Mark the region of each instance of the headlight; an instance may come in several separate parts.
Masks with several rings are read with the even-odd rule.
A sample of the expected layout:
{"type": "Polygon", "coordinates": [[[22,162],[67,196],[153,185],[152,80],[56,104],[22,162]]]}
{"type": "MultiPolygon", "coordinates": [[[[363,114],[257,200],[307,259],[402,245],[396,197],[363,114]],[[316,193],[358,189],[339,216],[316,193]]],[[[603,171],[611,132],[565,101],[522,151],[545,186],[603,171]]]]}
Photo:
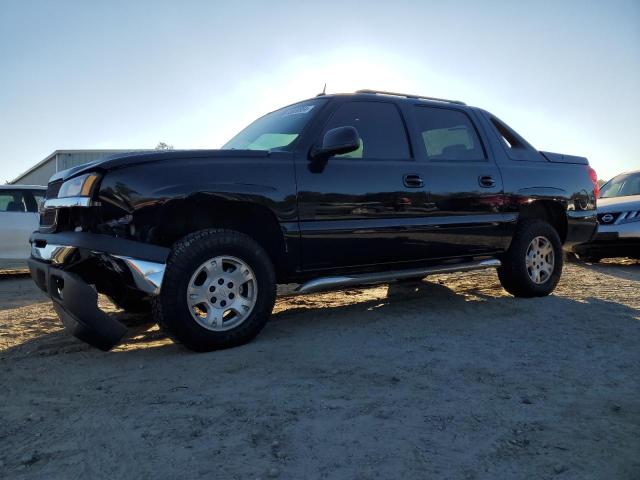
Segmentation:
{"type": "Polygon", "coordinates": [[[91,196],[92,191],[99,178],[99,175],[95,173],[91,173],[83,175],[71,179],[64,182],[61,187],[58,194],[58,198],[75,197],[81,196],[82,197],[87,197],[91,196]]]}

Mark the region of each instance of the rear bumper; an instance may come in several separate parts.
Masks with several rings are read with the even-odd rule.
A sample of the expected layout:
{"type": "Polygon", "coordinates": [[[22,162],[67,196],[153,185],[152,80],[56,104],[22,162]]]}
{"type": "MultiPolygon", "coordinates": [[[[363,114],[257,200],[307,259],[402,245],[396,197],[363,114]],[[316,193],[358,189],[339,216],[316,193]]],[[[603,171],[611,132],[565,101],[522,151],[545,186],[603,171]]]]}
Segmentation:
{"type": "Polygon", "coordinates": [[[591,211],[567,211],[567,236],[564,244],[564,248],[571,251],[575,251],[576,246],[583,244],[592,240],[597,231],[598,226],[596,212],[595,210],[591,211]]]}
{"type": "Polygon", "coordinates": [[[102,350],[109,350],[119,343],[128,330],[125,326],[99,309],[98,304],[98,292],[105,293],[126,289],[139,291],[146,295],[157,295],[160,291],[169,249],[118,238],[79,232],[56,234],[34,233],[31,238],[31,257],[28,263],[34,282],[53,300],[53,305],[67,331],[78,338],[102,350]]]}

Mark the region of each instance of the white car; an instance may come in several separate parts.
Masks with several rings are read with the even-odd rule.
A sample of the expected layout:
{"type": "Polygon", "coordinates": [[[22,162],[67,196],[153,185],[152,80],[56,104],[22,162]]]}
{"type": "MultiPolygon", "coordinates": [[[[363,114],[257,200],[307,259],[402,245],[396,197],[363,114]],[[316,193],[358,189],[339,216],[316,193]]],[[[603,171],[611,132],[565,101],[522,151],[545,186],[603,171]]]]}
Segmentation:
{"type": "Polygon", "coordinates": [[[576,253],[585,261],[596,262],[603,258],[620,257],[627,257],[640,259],[640,171],[620,174],[602,186],[597,204],[598,218],[598,233],[590,243],[580,245],[575,248],[576,253]]]}
{"type": "Polygon", "coordinates": [[[30,249],[29,238],[32,232],[38,229],[39,221],[39,207],[42,203],[46,192],[46,187],[38,186],[14,185],[0,185],[0,259],[5,260],[9,259],[16,260],[28,259],[30,255],[30,249]]]}

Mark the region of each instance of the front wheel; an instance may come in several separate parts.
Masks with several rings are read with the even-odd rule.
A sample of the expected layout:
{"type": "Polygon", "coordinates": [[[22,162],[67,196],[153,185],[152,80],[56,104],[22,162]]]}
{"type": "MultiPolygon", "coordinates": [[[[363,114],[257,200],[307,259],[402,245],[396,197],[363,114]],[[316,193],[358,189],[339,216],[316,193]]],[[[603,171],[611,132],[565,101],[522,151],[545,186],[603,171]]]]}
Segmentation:
{"type": "Polygon", "coordinates": [[[265,251],[255,240],[239,232],[221,229],[211,229],[196,232],[185,237],[174,245],[167,264],[160,295],[153,300],[154,315],[160,326],[175,340],[196,351],[208,351],[236,346],[248,342],[258,334],[267,322],[275,302],[276,284],[274,269],[270,259],[265,251]]]}
{"type": "Polygon", "coordinates": [[[498,270],[498,275],[503,288],[516,297],[539,297],[549,295],[556,287],[561,275],[563,266],[563,258],[561,241],[555,229],[548,223],[542,220],[525,220],[518,227],[509,249],[502,258],[502,265],[498,270]]]}

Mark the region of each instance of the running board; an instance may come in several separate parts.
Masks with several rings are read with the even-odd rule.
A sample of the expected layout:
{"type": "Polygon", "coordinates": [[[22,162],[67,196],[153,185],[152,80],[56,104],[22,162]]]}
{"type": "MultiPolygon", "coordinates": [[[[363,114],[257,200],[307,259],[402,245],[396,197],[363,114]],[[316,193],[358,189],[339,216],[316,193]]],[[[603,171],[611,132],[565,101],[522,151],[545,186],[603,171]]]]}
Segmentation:
{"type": "Polygon", "coordinates": [[[382,283],[403,279],[423,277],[434,274],[439,274],[457,272],[462,272],[490,268],[496,268],[501,266],[501,262],[496,259],[488,259],[486,260],[453,264],[431,266],[422,268],[405,270],[378,272],[348,276],[339,276],[318,278],[307,282],[299,286],[296,290],[297,293],[311,293],[324,290],[337,289],[349,286],[382,283]]]}

